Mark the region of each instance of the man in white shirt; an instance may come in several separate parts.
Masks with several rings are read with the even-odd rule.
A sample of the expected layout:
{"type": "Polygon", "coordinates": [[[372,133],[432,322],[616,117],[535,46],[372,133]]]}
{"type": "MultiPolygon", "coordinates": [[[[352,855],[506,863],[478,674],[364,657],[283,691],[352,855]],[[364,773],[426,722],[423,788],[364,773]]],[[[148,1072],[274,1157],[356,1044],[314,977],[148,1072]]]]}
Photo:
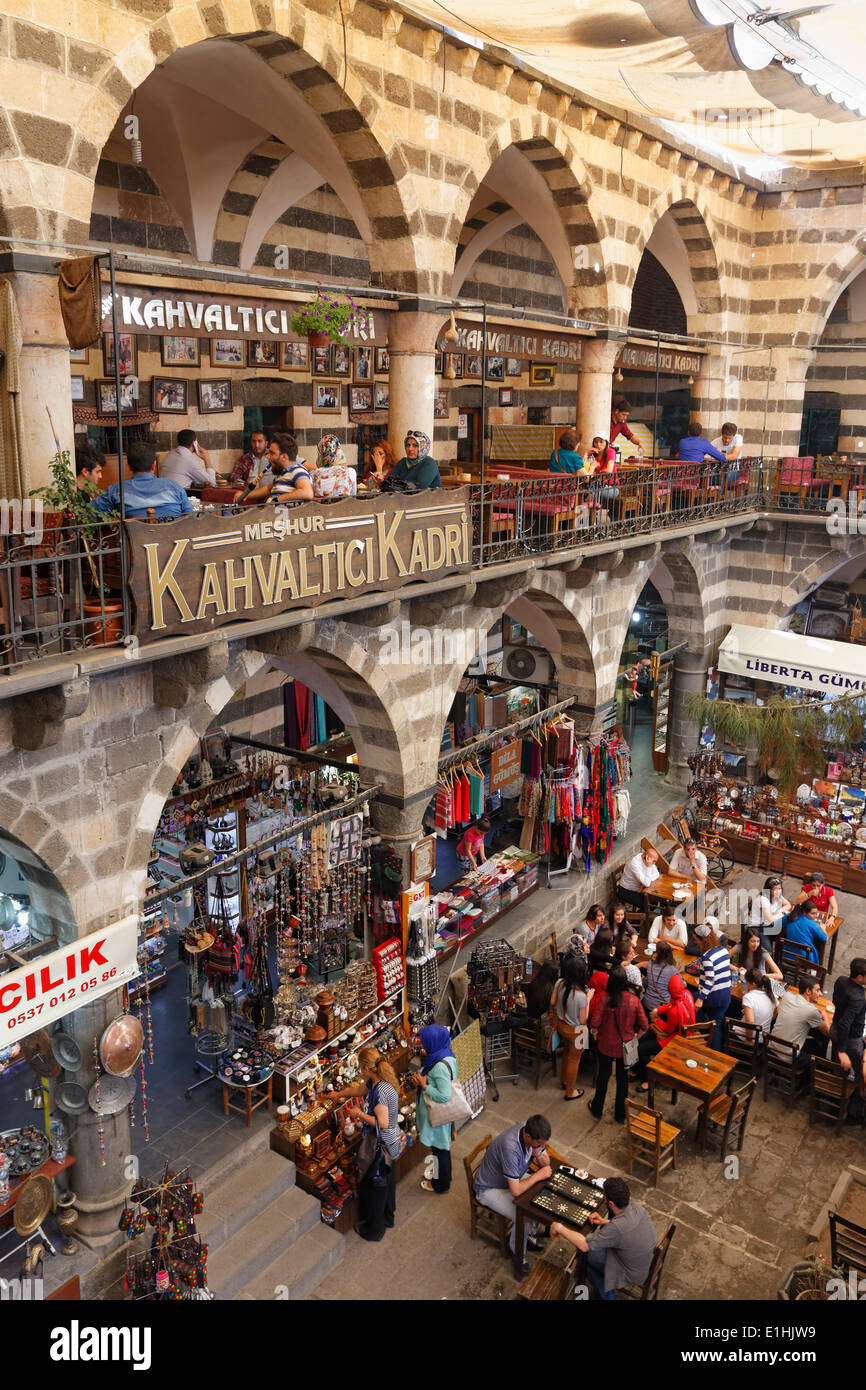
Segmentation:
{"type": "Polygon", "coordinates": [[[670,862],[670,868],[672,873],[700,884],[705,883],[707,876],[707,858],[694,844],[690,843],[677,849],[670,862]]]}
{"type": "Polygon", "coordinates": [[[688,931],[685,921],[678,917],[677,912],[672,908],[667,908],[653,920],[648,936],[648,943],[665,942],[678,949],[685,949],[688,942],[688,931]]]}
{"type": "Polygon", "coordinates": [[[722,425],[722,433],[711,442],[720,452],[724,453],[727,460],[732,465],[729,469],[729,479],[735,479],[739,470],[739,464],[738,460],[744,443],[743,436],[738,431],[735,423],[727,422],[722,425]]]}
{"type": "Polygon", "coordinates": [[[623,870],[618,891],[621,898],[637,910],[643,910],[645,906],[644,897],[645,892],[660,875],[657,867],[658,853],[653,847],[643,851],[627,862],[623,870]]]}
{"type": "Polygon", "coordinates": [[[160,468],[160,477],[168,478],[184,488],[213,486],[216,482],[217,476],[215,469],[211,468],[208,454],[197,442],[195,432],[189,428],[178,432],[176,447],[168,452],[163,459],[160,468]]]}

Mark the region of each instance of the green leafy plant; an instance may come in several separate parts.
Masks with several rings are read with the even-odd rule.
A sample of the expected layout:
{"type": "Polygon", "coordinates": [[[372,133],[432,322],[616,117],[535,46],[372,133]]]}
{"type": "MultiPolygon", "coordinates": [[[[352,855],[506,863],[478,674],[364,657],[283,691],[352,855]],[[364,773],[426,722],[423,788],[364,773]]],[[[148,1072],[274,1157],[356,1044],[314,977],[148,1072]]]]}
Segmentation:
{"type": "Polygon", "coordinates": [[[49,465],[53,483],[30,491],[30,497],[40,498],[48,509],[62,513],[65,518],[79,525],[89,525],[101,523],[104,519],[99,511],[93,506],[92,499],[99,495],[99,490],[93,482],[87,481],[79,488],[68,450],[58,450],[49,465]]]}
{"type": "Polygon", "coordinates": [[[324,333],[334,342],[341,341],[346,331],[356,320],[360,321],[365,315],[350,296],[331,296],[320,290],[315,299],[305,304],[292,315],[290,325],[293,332],[301,336],[307,336],[324,333]]]}

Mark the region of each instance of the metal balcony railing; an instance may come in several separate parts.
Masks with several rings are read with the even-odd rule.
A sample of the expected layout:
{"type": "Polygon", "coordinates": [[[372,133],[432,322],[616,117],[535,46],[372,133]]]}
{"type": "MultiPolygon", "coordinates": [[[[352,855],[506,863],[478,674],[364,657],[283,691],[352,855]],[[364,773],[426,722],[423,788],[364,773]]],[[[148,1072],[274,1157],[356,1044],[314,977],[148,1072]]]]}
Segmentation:
{"type": "MultiPolygon", "coordinates": [[[[675,529],[759,510],[786,515],[828,515],[831,507],[856,520],[866,492],[866,460],[815,465],[813,458],[760,459],[742,458],[734,465],[658,461],[621,466],[615,479],[531,473],[529,469],[503,467],[481,483],[468,483],[473,534],[473,565],[480,569],[512,560],[637,536],[658,536],[675,529]]],[[[121,528],[118,522],[87,526],[54,525],[49,515],[40,538],[19,534],[0,535],[0,675],[9,674],[34,661],[56,659],[92,648],[123,645],[131,636],[129,605],[124,606],[121,579],[121,528]]]]}

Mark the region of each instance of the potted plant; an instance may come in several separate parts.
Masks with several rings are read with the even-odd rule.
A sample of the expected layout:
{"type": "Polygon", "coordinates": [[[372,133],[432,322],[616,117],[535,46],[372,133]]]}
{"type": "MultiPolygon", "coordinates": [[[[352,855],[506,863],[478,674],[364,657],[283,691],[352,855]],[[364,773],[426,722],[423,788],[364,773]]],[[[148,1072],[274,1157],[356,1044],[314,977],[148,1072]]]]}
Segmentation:
{"type": "Polygon", "coordinates": [[[311,349],[324,346],[330,341],[339,342],[356,319],[361,317],[361,312],[351,296],[330,296],[320,289],[316,297],[299,308],[291,317],[290,325],[293,332],[307,337],[311,349]]]}
{"type": "Polygon", "coordinates": [[[841,1280],[843,1271],[830,1265],[818,1254],[797,1263],[789,1270],[777,1292],[777,1299],[783,1301],[828,1301],[835,1296],[841,1280]]]}

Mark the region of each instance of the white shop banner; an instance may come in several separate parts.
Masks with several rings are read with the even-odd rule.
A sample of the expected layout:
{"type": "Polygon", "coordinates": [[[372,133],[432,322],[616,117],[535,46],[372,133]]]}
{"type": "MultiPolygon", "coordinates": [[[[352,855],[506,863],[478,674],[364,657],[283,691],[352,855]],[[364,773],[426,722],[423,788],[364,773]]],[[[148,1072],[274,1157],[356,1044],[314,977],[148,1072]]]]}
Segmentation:
{"type": "Polygon", "coordinates": [[[866,648],[846,643],[735,624],[720,645],[718,667],[722,671],[786,686],[796,686],[837,696],[851,692],[866,691],[866,648]]]}
{"type": "Polygon", "coordinates": [[[52,1029],[57,1020],[128,982],[140,974],[137,958],[138,918],[130,915],[104,929],[74,941],[14,971],[0,976],[0,1047],[5,1047],[39,1029],[52,1029]]]}

